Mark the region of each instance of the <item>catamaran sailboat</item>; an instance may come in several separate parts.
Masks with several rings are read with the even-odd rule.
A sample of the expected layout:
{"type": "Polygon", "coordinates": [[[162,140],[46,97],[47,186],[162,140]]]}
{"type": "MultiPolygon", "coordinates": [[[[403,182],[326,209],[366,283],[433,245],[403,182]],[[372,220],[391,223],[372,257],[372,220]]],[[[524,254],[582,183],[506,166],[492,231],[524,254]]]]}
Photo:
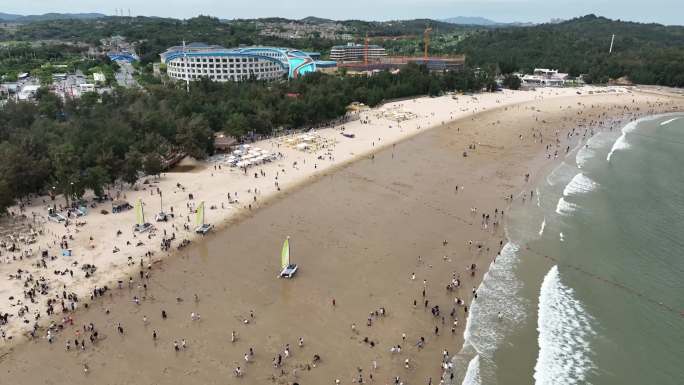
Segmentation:
{"type": "Polygon", "coordinates": [[[208,233],[213,227],[213,225],[205,222],[205,214],[204,216],[205,204],[203,200],[198,207],[196,213],[197,227],[195,228],[195,232],[204,235],[208,233]]]}
{"type": "Polygon", "coordinates": [[[156,214],[155,219],[158,222],[166,222],[169,218],[169,214],[165,213],[163,210],[163,199],[161,193],[160,194],[160,209],[159,213],[156,214]]]}
{"type": "Polygon", "coordinates": [[[279,276],[282,278],[292,278],[296,273],[298,269],[297,264],[290,263],[290,256],[289,235],[284,242],[283,247],[281,253],[281,272],[279,276]]]}
{"type": "Polygon", "coordinates": [[[138,199],[135,206],[136,220],[137,223],[134,227],[134,231],[142,233],[148,231],[153,228],[152,224],[145,222],[143,207],[141,199],[138,199]]]}

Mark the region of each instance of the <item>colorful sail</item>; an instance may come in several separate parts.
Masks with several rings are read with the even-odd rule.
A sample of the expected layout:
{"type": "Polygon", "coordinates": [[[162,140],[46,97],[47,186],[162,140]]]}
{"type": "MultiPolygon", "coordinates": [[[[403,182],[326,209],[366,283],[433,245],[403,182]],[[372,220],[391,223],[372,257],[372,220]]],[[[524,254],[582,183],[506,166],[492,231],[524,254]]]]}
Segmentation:
{"type": "Polygon", "coordinates": [[[204,225],[204,201],[202,201],[197,208],[196,213],[196,226],[200,226],[204,225]]]}
{"type": "Polygon", "coordinates": [[[138,225],[142,226],[144,223],[144,215],[143,211],[142,202],[139,198],[135,205],[136,220],[138,225]]]}
{"type": "Polygon", "coordinates": [[[289,242],[289,238],[288,236],[284,242],[281,254],[281,268],[284,269],[290,264],[290,251],[289,242]]]}

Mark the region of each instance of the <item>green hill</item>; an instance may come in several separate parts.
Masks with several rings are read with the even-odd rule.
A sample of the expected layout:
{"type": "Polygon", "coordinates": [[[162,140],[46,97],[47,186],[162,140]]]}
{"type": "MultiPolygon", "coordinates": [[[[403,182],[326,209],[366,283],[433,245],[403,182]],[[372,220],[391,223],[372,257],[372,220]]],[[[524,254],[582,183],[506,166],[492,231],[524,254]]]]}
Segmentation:
{"type": "Polygon", "coordinates": [[[516,27],[481,30],[467,36],[457,47],[457,51],[466,54],[470,65],[479,66],[498,64],[502,72],[521,70],[529,71],[535,67],[554,68],[572,75],[587,74],[590,81],[601,82],[625,76],[637,83],[676,86],[684,86],[684,27],[627,22],[588,15],[556,24],[545,24],[529,27],[516,27]],[[615,33],[613,52],[609,54],[611,37],[615,33]]]}

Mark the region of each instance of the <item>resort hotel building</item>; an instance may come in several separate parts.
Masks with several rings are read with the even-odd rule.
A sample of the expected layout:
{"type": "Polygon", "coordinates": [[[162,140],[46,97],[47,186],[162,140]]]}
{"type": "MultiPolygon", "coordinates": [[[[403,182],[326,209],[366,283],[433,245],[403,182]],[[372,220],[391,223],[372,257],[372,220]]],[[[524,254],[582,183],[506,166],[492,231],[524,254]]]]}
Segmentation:
{"type": "MultiPolygon", "coordinates": [[[[364,61],[366,54],[366,46],[362,44],[349,43],[346,45],[333,46],[330,53],[330,59],[336,61],[364,61]]],[[[378,60],[386,57],[387,55],[384,48],[377,45],[368,45],[368,60],[378,60]]]]}
{"type": "Polygon", "coordinates": [[[181,80],[197,80],[205,77],[214,81],[240,81],[252,78],[259,80],[273,80],[298,77],[307,73],[316,71],[318,65],[323,67],[335,65],[331,62],[318,62],[313,59],[317,54],[287,48],[267,47],[252,47],[226,48],[215,45],[207,45],[200,42],[191,44],[172,47],[160,54],[161,60],[167,67],[167,73],[170,78],[181,80]]]}
{"type": "Polygon", "coordinates": [[[547,86],[554,87],[563,87],[569,77],[567,73],[560,73],[556,70],[541,68],[535,68],[532,74],[525,75],[521,77],[522,85],[526,87],[543,87],[547,86]]]}

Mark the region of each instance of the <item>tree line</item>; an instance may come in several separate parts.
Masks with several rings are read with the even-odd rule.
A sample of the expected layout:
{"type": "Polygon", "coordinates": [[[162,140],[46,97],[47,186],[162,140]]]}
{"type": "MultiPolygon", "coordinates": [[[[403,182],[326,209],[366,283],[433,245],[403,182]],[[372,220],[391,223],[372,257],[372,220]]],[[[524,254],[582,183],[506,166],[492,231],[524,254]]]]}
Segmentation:
{"type": "Polygon", "coordinates": [[[385,100],[422,95],[434,95],[453,90],[472,91],[496,85],[488,73],[468,71],[440,74],[428,72],[424,66],[410,65],[397,74],[383,72],[371,77],[348,77],[316,73],[289,81],[266,83],[254,80],[238,83],[217,83],[205,79],[192,83],[188,94],[183,83],[151,85],[142,90],[116,89],[106,94],[85,93],[80,99],[63,100],[44,89],[40,90],[35,103],[9,101],[0,110],[0,211],[34,194],[63,194],[71,198],[81,197],[88,188],[101,197],[113,183],[133,183],[142,173],[153,175],[161,171],[162,159],[170,154],[181,153],[201,159],[213,153],[213,133],[221,131],[240,139],[272,134],[278,130],[318,126],[345,115],[348,104],[357,101],[373,106],[385,100]]]}

